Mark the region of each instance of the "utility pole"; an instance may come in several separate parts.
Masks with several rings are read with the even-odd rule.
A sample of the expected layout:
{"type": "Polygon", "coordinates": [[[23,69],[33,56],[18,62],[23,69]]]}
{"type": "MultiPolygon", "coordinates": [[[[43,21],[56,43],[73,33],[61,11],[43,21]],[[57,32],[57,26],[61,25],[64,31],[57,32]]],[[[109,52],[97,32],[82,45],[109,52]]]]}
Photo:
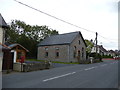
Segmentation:
{"type": "Polygon", "coordinates": [[[97,43],[97,39],[98,33],[96,31],[96,59],[97,57],[97,49],[98,51],[97,43]]]}

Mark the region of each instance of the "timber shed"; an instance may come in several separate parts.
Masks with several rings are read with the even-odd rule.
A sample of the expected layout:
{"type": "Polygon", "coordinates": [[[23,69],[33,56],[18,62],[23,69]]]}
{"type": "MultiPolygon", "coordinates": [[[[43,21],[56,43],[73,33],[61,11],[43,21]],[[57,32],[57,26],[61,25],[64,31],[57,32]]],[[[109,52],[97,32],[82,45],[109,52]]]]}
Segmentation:
{"type": "Polygon", "coordinates": [[[11,48],[11,52],[13,56],[13,62],[15,63],[16,62],[20,62],[20,58],[22,54],[26,57],[26,53],[29,51],[21,45],[19,44],[10,44],[12,45],[7,46],[11,48]]]}

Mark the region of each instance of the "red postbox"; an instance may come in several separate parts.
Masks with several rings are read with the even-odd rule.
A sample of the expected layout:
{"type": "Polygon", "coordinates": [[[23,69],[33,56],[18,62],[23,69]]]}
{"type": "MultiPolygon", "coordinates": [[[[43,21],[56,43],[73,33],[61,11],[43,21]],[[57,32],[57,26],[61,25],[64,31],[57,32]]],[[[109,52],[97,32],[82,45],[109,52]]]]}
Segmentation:
{"type": "Polygon", "coordinates": [[[24,63],[25,57],[26,56],[21,56],[21,58],[20,63],[24,63]]]}

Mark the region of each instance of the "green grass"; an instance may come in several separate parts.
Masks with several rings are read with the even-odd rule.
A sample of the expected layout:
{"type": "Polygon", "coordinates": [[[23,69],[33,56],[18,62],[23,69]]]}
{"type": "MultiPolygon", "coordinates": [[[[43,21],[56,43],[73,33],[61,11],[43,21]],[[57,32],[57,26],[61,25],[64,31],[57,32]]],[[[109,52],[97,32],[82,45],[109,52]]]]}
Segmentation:
{"type": "MultiPolygon", "coordinates": [[[[62,62],[56,61],[52,61],[52,63],[56,63],[65,64],[80,64],[77,62],[70,62],[72,63],[68,62],[62,62]]],[[[41,62],[45,62],[45,60],[41,60],[33,59],[26,59],[26,61],[36,61],[41,62]]]]}
{"type": "Polygon", "coordinates": [[[45,60],[41,60],[33,59],[26,59],[26,61],[36,61],[41,62],[45,62],[45,60]]]}
{"type": "Polygon", "coordinates": [[[73,63],[67,62],[62,62],[56,61],[52,61],[52,63],[56,63],[67,64],[80,64],[77,62],[71,62],[73,63]]]}

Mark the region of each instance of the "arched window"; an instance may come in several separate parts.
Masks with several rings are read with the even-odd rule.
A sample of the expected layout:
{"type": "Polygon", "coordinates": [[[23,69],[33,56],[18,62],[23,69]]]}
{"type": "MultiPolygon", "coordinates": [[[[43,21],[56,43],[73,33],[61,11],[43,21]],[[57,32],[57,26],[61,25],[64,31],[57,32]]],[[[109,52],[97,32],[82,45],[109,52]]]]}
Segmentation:
{"type": "Polygon", "coordinates": [[[73,55],[74,58],[76,58],[76,46],[74,46],[73,55]]]}
{"type": "Polygon", "coordinates": [[[82,57],[84,57],[84,48],[82,46],[82,57]]]}
{"type": "Polygon", "coordinates": [[[76,46],[74,46],[74,50],[76,51],[76,46]]]}
{"type": "Polygon", "coordinates": [[[59,55],[59,52],[56,52],[56,56],[58,59],[59,55]]]}
{"type": "Polygon", "coordinates": [[[45,52],[45,56],[47,59],[48,55],[48,52],[45,52]]]}

